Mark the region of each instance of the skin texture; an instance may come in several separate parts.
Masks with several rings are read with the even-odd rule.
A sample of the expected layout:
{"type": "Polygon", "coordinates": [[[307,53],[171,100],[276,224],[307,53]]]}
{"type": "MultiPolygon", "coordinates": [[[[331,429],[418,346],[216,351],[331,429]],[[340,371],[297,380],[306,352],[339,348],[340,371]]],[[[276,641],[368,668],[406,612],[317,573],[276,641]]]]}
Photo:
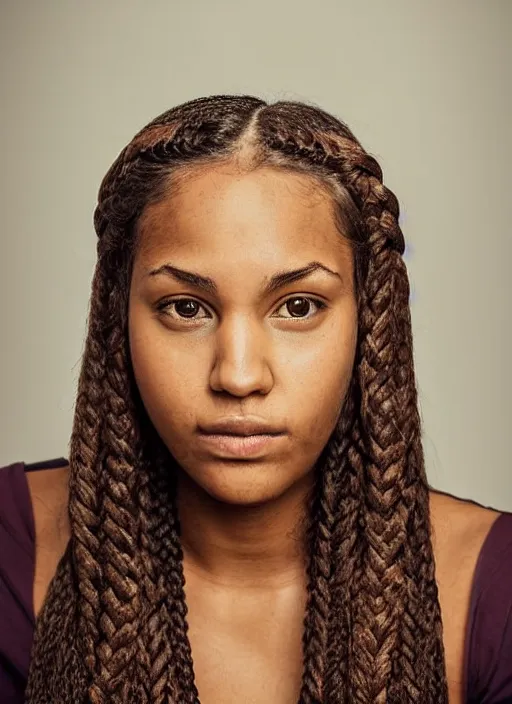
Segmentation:
{"type": "Polygon", "coordinates": [[[253,582],[256,578],[278,583],[292,571],[302,573],[303,558],[297,547],[297,535],[305,497],[312,483],[312,468],[334,427],[351,377],[357,335],[357,315],[351,251],[334,224],[331,201],[305,177],[261,169],[242,175],[224,166],[197,172],[175,195],[147,208],[139,227],[140,245],[134,263],[129,310],[130,349],[137,384],[150,418],[181,467],[178,495],[184,547],[197,568],[234,584],[253,582]],[[232,415],[254,415],[287,430],[268,452],[254,460],[226,459],[199,445],[196,426],[232,415]],[[303,267],[316,259],[340,275],[334,276],[318,271],[261,299],[260,291],[271,276],[278,271],[303,267]],[[164,275],[148,276],[149,272],[167,263],[214,278],[219,295],[212,295],[164,275]],[[183,319],[183,306],[171,306],[170,297],[198,301],[190,307],[195,320],[183,319]],[[319,299],[327,308],[304,302],[303,297],[319,299]],[[161,300],[168,304],[160,314],[155,309],[161,300]],[[268,575],[269,557],[274,570],[268,575]]]}
{"type": "MultiPolygon", "coordinates": [[[[147,208],[141,220],[129,299],[130,350],[138,388],[151,420],[179,464],[178,503],[182,532],[189,630],[196,679],[202,702],[268,701],[287,702],[297,701],[302,668],[301,641],[306,592],[301,536],[303,507],[312,482],[314,464],[333,430],[352,374],[357,332],[357,315],[351,250],[334,225],[330,199],[306,177],[262,169],[242,174],[226,166],[197,171],[169,196],[147,208]],[[228,460],[205,450],[198,441],[197,426],[230,415],[255,415],[287,430],[272,450],[254,460],[228,460]],[[261,287],[278,271],[302,267],[317,260],[339,274],[338,278],[318,271],[261,299],[261,287]],[[219,294],[209,294],[164,275],[147,275],[166,263],[213,278],[219,294]],[[304,303],[304,297],[325,302],[326,309],[304,303]],[[172,307],[170,299],[187,298],[188,304],[172,307]],[[193,323],[182,314],[193,314],[193,323]]],[[[498,513],[431,492],[430,503],[451,704],[463,702],[461,688],[464,639],[472,577],[480,548],[498,513]]],[[[34,585],[34,609],[37,614],[70,534],[66,513],[67,469],[28,474],[36,527],[36,567],[34,585]]]]}
{"type": "Polygon", "coordinates": [[[356,344],[357,318],[350,250],[335,227],[329,198],[309,187],[305,177],[279,174],[267,169],[240,175],[221,168],[199,173],[174,195],[148,208],[139,227],[141,243],[135,260],[131,291],[129,321],[131,353],[137,384],[151,420],[189,478],[214,500],[232,508],[254,506],[279,501],[305,479],[331,433],[350,380],[356,344]],[[255,415],[287,430],[288,434],[263,461],[223,462],[198,446],[196,426],[228,415],[255,415]],[[259,293],[266,281],[277,271],[302,267],[316,259],[340,274],[341,278],[317,272],[259,300],[259,293]],[[207,294],[164,275],[148,276],[148,272],[168,263],[209,276],[218,283],[219,296],[207,294]],[[194,320],[184,318],[171,303],[158,315],[156,304],[171,297],[191,297],[201,305],[193,309],[194,320]],[[284,303],[293,295],[319,298],[330,307],[326,311],[300,301],[294,306],[305,310],[295,320],[284,303]]]}

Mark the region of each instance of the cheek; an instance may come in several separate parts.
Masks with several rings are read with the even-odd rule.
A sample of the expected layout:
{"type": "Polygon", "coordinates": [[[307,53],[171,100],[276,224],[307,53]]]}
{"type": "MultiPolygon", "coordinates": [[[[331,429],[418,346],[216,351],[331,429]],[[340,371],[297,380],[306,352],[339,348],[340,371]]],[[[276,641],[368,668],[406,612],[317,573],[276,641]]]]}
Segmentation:
{"type": "Polygon", "coordinates": [[[301,444],[305,452],[315,452],[327,442],[337,422],[352,376],[355,357],[357,333],[357,324],[335,330],[316,344],[314,349],[297,354],[290,372],[289,385],[293,392],[293,399],[290,399],[290,412],[296,432],[300,437],[301,444]]]}
{"type": "Polygon", "coordinates": [[[203,363],[197,356],[197,352],[193,355],[184,354],[176,345],[170,344],[164,328],[155,332],[155,320],[138,320],[136,315],[132,315],[130,319],[129,334],[130,352],[135,378],[142,400],[150,418],[158,431],[165,436],[178,434],[196,422],[192,409],[197,405],[201,380],[200,369],[203,363]]]}

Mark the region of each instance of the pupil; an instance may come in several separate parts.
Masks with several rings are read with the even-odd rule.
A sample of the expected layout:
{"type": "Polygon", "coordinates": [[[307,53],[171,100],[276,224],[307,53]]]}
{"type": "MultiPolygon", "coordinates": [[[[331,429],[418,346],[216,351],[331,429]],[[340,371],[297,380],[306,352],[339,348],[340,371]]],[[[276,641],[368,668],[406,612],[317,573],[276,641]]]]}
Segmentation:
{"type": "Polygon", "coordinates": [[[197,302],[190,300],[176,301],[176,309],[179,314],[185,317],[193,317],[197,311],[196,306],[197,308],[197,302]],[[190,308],[192,305],[192,311],[190,308]],[[181,305],[181,309],[179,308],[181,305]]]}
{"type": "Polygon", "coordinates": [[[288,303],[288,309],[291,314],[299,317],[308,313],[309,307],[309,302],[307,299],[298,297],[300,298],[291,299],[288,303]],[[298,301],[300,305],[296,305],[298,301]]]}

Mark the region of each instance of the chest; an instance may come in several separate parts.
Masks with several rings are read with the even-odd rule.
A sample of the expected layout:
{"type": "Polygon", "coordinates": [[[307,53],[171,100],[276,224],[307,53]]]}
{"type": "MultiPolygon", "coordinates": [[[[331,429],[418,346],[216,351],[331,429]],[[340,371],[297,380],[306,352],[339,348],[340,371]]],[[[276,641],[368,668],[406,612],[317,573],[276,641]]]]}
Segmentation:
{"type": "Polygon", "coordinates": [[[255,594],[235,597],[227,595],[202,596],[189,591],[187,595],[189,632],[189,638],[192,650],[196,685],[199,691],[201,704],[238,704],[242,702],[249,704],[296,704],[299,698],[302,675],[302,648],[303,616],[305,608],[305,596],[290,590],[277,594],[264,596],[255,594]]]}

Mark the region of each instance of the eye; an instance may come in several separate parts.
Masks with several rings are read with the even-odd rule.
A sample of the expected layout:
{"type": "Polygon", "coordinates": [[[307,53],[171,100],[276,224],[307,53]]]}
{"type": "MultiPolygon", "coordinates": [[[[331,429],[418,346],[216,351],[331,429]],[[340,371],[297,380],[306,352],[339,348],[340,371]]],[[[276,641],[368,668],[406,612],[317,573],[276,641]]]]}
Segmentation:
{"type": "Polygon", "coordinates": [[[322,301],[316,298],[301,296],[293,296],[285,301],[278,310],[285,307],[290,314],[291,312],[291,318],[287,319],[308,319],[314,316],[314,314],[306,316],[304,314],[310,311],[312,302],[317,309],[317,313],[328,306],[322,301]]]}
{"type": "Polygon", "coordinates": [[[175,320],[197,320],[196,314],[198,309],[201,308],[205,310],[204,306],[194,299],[188,298],[179,298],[181,299],[167,300],[158,304],[157,309],[175,320]],[[171,314],[168,310],[173,309],[177,314],[171,314]]]}
{"type": "MultiPolygon", "coordinates": [[[[207,312],[205,307],[195,299],[189,298],[179,298],[181,299],[165,300],[157,305],[157,309],[175,320],[184,321],[188,320],[193,321],[211,317],[209,314],[201,317],[197,317],[197,312],[201,308],[207,312]]],[[[298,319],[309,319],[315,316],[307,314],[312,310],[312,305],[316,307],[316,313],[326,308],[327,304],[317,298],[295,295],[287,300],[279,306],[278,310],[285,308],[291,317],[283,316],[278,316],[289,320],[298,319]]]]}

